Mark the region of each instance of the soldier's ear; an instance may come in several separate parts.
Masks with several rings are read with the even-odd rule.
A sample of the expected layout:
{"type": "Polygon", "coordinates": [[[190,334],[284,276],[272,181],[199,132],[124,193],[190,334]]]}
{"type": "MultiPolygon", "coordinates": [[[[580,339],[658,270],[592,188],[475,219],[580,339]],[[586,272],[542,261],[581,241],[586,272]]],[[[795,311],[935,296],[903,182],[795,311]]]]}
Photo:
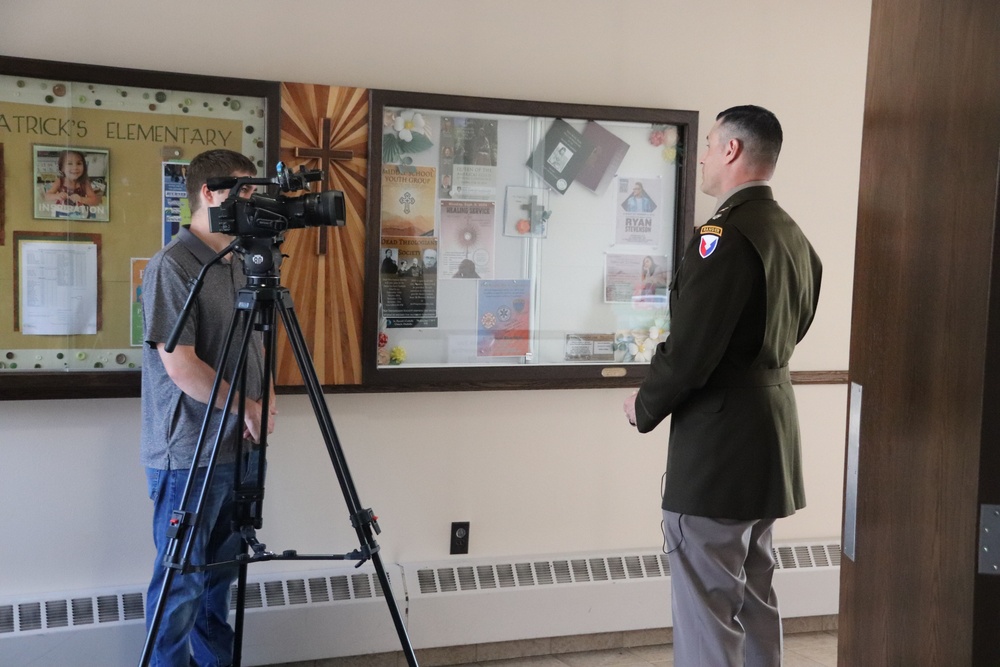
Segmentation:
{"type": "Polygon", "coordinates": [[[744,143],[739,139],[734,137],[729,139],[726,143],[724,151],[724,159],[726,163],[733,163],[744,151],[744,143]]]}

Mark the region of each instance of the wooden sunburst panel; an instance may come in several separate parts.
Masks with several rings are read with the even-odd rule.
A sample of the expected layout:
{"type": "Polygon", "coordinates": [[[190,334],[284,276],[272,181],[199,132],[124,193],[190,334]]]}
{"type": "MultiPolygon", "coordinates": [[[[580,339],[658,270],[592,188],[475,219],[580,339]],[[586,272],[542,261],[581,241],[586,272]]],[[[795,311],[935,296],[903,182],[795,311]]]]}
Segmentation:
{"type": "MultiPolygon", "coordinates": [[[[290,83],[282,85],[280,159],[289,168],[323,169],[328,174],[322,190],[343,190],[346,210],[346,227],[310,228],[288,232],[282,250],[288,257],[282,266],[282,283],[290,290],[299,322],[322,385],[361,384],[361,341],[363,298],[368,125],[368,89],[290,83]],[[351,158],[344,159],[343,152],[350,152],[351,158]]],[[[279,333],[277,383],[284,386],[303,384],[284,330],[279,333]]]]}

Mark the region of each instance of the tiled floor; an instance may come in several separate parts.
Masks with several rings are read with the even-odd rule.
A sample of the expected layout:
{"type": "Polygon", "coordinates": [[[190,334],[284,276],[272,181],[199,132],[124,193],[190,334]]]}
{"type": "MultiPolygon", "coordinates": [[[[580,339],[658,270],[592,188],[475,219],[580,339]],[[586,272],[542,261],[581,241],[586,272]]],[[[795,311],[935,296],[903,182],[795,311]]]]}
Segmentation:
{"type": "MultiPolygon", "coordinates": [[[[673,667],[672,628],[605,633],[416,650],[416,656],[421,667],[673,667]]],[[[785,619],[785,656],[781,667],[837,667],[837,616],[817,616],[808,618],[785,619]]],[[[271,667],[408,667],[402,651],[394,652],[271,665],[271,667]]]]}
{"type": "MultiPolygon", "coordinates": [[[[467,663],[460,667],[669,667],[673,665],[673,650],[671,644],[589,651],[491,661],[487,662],[467,663]]],[[[837,667],[837,631],[826,631],[785,635],[785,656],[782,667],[837,667]]]]}

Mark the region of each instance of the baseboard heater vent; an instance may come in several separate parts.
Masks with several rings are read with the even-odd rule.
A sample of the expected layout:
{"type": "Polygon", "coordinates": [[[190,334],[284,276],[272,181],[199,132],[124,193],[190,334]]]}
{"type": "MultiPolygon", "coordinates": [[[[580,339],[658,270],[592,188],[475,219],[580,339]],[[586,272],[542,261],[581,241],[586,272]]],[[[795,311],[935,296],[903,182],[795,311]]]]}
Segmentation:
{"type": "MultiPolygon", "coordinates": [[[[243,665],[251,666],[398,650],[399,645],[381,584],[370,564],[359,569],[348,567],[335,570],[249,576],[246,591],[246,622],[243,665]]],[[[0,664],[22,667],[80,667],[137,664],[145,638],[145,586],[80,594],[45,595],[43,599],[0,601],[0,664]]],[[[403,588],[392,583],[397,602],[403,599],[403,588]]],[[[236,605],[236,589],[234,585],[232,606],[236,605]]],[[[394,578],[402,579],[397,568],[394,578]]]]}
{"type": "Polygon", "coordinates": [[[144,620],[144,593],[140,591],[116,593],[22,602],[14,604],[0,604],[0,636],[6,633],[21,633],[134,620],[144,620]]]}
{"type": "Polygon", "coordinates": [[[666,555],[645,554],[640,555],[582,558],[567,560],[541,560],[506,563],[429,568],[417,570],[420,594],[521,587],[571,583],[585,583],[668,576],[670,572],[666,555]]]}
{"type": "MultiPolygon", "coordinates": [[[[335,601],[365,600],[385,597],[381,585],[375,574],[359,574],[311,577],[307,579],[300,578],[274,579],[262,581],[247,582],[245,610],[279,607],[291,605],[321,603],[335,601]]],[[[237,589],[235,584],[232,589],[232,609],[236,609],[236,597],[237,589]]]]}
{"type": "MultiPolygon", "coordinates": [[[[0,634],[39,632],[49,630],[131,621],[145,621],[145,588],[108,593],[5,604],[0,604],[0,634]]],[[[336,601],[364,600],[385,597],[381,585],[374,573],[325,576],[302,578],[247,580],[245,610],[262,609],[294,605],[336,601]]],[[[232,609],[236,608],[236,585],[232,589],[232,609]]]]}
{"type": "MultiPolygon", "coordinates": [[[[667,556],[657,550],[629,550],[616,552],[449,559],[387,566],[394,597],[404,617],[411,643],[416,649],[665,627],[670,626],[670,572],[667,556]]],[[[397,651],[400,647],[382,588],[370,562],[359,568],[345,566],[318,571],[267,574],[248,577],[243,665],[253,666],[397,651]]],[[[83,592],[41,594],[21,599],[0,598],[0,664],[24,667],[91,667],[136,663],[145,639],[145,585],[83,592]]],[[[839,544],[828,542],[775,544],[775,585],[785,617],[837,614],[839,592],[839,544]]]]}
{"type": "MultiPolygon", "coordinates": [[[[637,630],[671,626],[670,605],[670,569],[667,555],[659,551],[624,551],[612,554],[563,554],[553,557],[532,556],[503,559],[466,559],[402,565],[405,580],[410,583],[409,633],[416,648],[483,643],[589,633],[637,630]]],[[[813,543],[775,544],[772,551],[776,562],[775,585],[783,613],[789,617],[837,614],[839,592],[839,544],[833,540],[813,543]]]]}
{"type": "Polygon", "coordinates": [[[811,545],[794,545],[778,546],[773,549],[774,556],[777,563],[777,569],[791,569],[817,567],[840,567],[841,544],[813,544],[811,545]]]}
{"type": "MultiPolygon", "coordinates": [[[[671,576],[667,554],[646,553],[642,554],[551,560],[515,560],[509,563],[429,567],[416,570],[420,594],[426,594],[536,586],[571,583],[586,583],[642,579],[671,576]]],[[[828,567],[840,567],[840,544],[813,544],[774,547],[772,551],[776,562],[776,570],[828,567]]]]}

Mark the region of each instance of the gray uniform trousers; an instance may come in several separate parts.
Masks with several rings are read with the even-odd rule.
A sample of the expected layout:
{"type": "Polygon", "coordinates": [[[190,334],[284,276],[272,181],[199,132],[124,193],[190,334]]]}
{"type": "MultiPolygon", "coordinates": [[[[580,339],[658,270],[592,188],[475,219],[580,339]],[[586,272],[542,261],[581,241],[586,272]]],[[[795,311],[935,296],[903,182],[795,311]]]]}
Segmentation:
{"type": "Polygon", "coordinates": [[[775,563],[771,545],[774,519],[750,521],[714,519],[663,511],[665,540],[671,573],[674,661],[675,667],[779,667],[782,656],[782,631],[777,599],[771,584],[775,563]]]}

